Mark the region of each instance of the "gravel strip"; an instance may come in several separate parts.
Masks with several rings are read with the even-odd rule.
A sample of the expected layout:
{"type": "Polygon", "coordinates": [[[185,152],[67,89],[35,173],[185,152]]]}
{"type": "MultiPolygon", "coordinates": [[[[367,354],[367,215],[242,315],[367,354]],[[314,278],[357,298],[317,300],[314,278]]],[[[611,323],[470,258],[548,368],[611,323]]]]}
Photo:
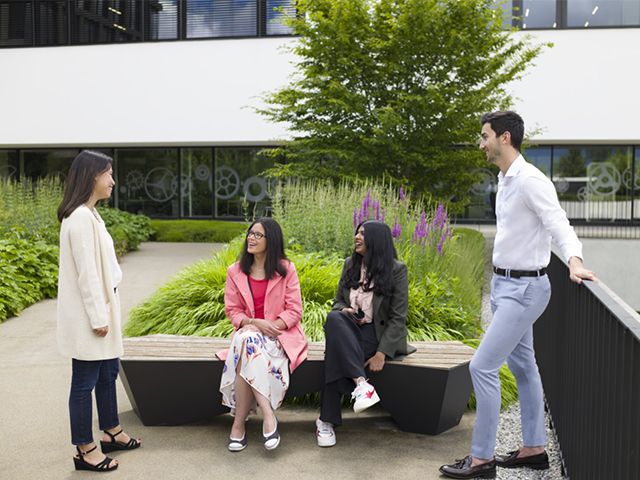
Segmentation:
{"type": "MultiPolygon", "coordinates": [[[[536,479],[559,480],[564,478],[562,474],[557,440],[554,433],[551,429],[549,415],[545,412],[547,435],[547,444],[546,448],[550,461],[550,466],[548,470],[538,471],[527,468],[509,469],[497,468],[497,479],[536,479]]],[[[502,412],[501,411],[496,442],[496,453],[503,454],[516,450],[522,446],[522,437],[520,407],[517,402],[502,412]]],[[[483,292],[481,316],[483,329],[486,330],[491,322],[492,316],[490,300],[490,285],[492,274],[491,254],[493,247],[493,238],[486,238],[486,244],[487,258],[485,272],[485,282],[483,292]]]]}

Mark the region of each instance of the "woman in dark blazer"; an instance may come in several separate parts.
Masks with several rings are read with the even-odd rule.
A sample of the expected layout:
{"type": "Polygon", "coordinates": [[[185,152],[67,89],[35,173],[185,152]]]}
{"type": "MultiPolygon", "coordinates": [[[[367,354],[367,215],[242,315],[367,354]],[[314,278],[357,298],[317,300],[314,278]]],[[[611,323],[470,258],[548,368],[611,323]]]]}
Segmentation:
{"type": "Polygon", "coordinates": [[[407,344],[408,281],[407,266],[398,260],[390,229],[385,223],[370,219],[358,225],[354,239],[355,246],[353,254],[345,262],[332,310],[328,315],[324,326],[326,342],[323,386],[321,394],[321,414],[316,422],[318,445],[324,447],[334,446],[336,442],[334,427],[342,424],[340,403],[341,395],[351,393],[354,403],[354,411],[358,413],[377,403],[380,399],[374,388],[365,378],[365,367],[374,372],[382,371],[387,358],[412,353],[416,349],[407,344]]]}

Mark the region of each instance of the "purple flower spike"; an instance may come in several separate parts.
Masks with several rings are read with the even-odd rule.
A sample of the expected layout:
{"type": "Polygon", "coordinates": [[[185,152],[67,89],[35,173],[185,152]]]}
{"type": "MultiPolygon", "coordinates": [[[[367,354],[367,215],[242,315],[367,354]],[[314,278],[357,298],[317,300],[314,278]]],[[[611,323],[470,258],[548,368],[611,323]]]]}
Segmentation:
{"type": "Polygon", "coordinates": [[[403,187],[401,187],[400,190],[400,197],[402,201],[406,201],[403,189],[403,187]]]}
{"type": "Polygon", "coordinates": [[[394,239],[394,241],[400,241],[401,239],[402,227],[403,226],[398,223],[398,219],[396,215],[394,218],[394,225],[392,231],[392,236],[394,239]]]}

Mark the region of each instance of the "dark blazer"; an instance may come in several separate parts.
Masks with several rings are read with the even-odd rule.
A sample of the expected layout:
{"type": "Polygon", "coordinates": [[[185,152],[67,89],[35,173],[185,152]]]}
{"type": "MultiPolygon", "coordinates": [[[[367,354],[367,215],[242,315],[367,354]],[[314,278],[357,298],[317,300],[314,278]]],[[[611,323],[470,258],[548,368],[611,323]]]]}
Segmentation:
{"type": "MultiPolygon", "coordinates": [[[[407,335],[406,320],[408,312],[408,275],[407,266],[398,260],[394,260],[393,272],[395,287],[394,294],[390,297],[373,294],[373,321],[378,341],[378,351],[382,352],[388,357],[392,358],[398,355],[404,355],[412,353],[417,349],[407,344],[407,335]]],[[[338,288],[333,304],[333,310],[340,310],[351,307],[350,302],[350,289],[343,286],[343,282],[346,272],[352,264],[352,260],[349,256],[345,261],[338,288]]]]}

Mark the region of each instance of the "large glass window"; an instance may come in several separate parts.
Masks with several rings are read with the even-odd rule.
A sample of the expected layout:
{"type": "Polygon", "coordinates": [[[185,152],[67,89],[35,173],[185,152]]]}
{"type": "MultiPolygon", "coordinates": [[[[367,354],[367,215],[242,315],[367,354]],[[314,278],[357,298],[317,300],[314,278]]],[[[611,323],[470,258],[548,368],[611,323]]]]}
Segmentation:
{"type": "Polygon", "coordinates": [[[186,7],[186,19],[187,31],[186,38],[201,38],[247,36],[257,36],[258,0],[187,0],[186,7]]]}
{"type": "Polygon", "coordinates": [[[556,0],[522,0],[521,11],[516,14],[514,14],[521,18],[522,29],[541,28],[556,28],[557,24],[556,17],[556,9],[557,7],[556,0]]]}
{"type": "Polygon", "coordinates": [[[182,149],[181,154],[181,195],[182,199],[181,208],[181,217],[213,216],[212,173],[212,149],[207,149],[182,149]]]}
{"type": "Polygon", "coordinates": [[[145,20],[147,31],[146,38],[150,40],[166,40],[179,38],[178,28],[179,14],[179,0],[160,0],[158,1],[149,2],[149,8],[146,14],[145,20]]]}
{"type": "Polygon", "coordinates": [[[631,25],[640,25],[640,1],[636,0],[567,0],[567,26],[572,27],[616,26],[631,25]]]}
{"type": "Polygon", "coordinates": [[[624,178],[630,178],[632,163],[632,147],[596,147],[576,148],[568,147],[566,148],[554,148],[553,163],[553,178],[561,203],[569,218],[592,220],[627,220],[631,218],[631,185],[625,185],[624,178]]]}
{"type": "Polygon", "coordinates": [[[101,43],[129,42],[142,41],[142,29],[143,9],[141,3],[135,0],[114,0],[108,1],[78,0],[73,3],[73,10],[71,18],[72,43],[82,44],[101,43]]]}
{"type": "Polygon", "coordinates": [[[292,17],[296,15],[295,2],[291,0],[266,0],[266,35],[288,35],[292,34],[291,28],[285,25],[282,21],[285,17],[292,17]]]}
{"type": "Polygon", "coordinates": [[[215,176],[212,183],[215,190],[216,216],[221,217],[245,217],[245,215],[258,217],[270,215],[271,205],[270,193],[272,185],[260,174],[265,170],[273,166],[274,162],[272,158],[259,154],[260,149],[254,148],[245,148],[243,149],[216,149],[216,161],[215,176]]]}
{"type": "Polygon", "coordinates": [[[178,149],[118,149],[116,153],[117,169],[117,207],[123,210],[153,217],[179,217],[179,200],[181,185],[178,173],[178,149]]]}

